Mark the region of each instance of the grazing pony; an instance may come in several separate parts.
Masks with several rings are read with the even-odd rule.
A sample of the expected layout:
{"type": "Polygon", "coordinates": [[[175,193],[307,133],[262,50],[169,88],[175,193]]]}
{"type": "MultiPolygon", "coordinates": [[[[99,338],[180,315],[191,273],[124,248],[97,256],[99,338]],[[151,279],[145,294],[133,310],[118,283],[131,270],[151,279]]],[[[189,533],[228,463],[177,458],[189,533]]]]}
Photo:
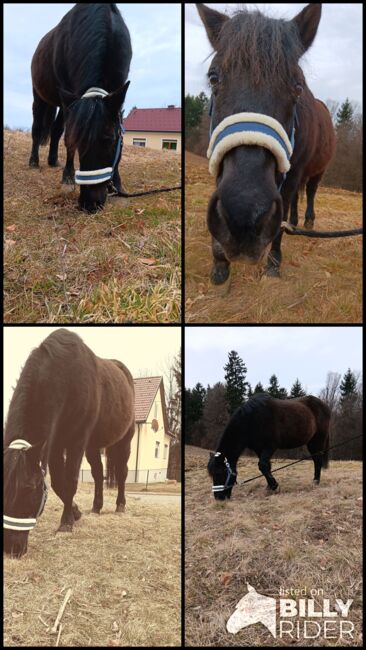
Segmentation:
{"type": "Polygon", "coordinates": [[[307,85],[298,61],[312,44],[316,35],[321,15],[321,4],[311,3],[290,21],[272,19],[257,11],[239,10],[232,17],[198,3],[197,8],[215,53],[208,71],[208,77],[212,93],[210,105],[211,122],[208,154],[210,171],[215,177],[217,186],[208,204],[208,227],[212,237],[213,269],[210,277],[215,284],[221,284],[228,279],[231,261],[241,258],[256,263],[262,258],[267,246],[271,244],[266,270],[267,275],[278,276],[281,260],[281,222],[287,218],[289,208],[293,202],[293,221],[296,213],[296,196],[301,184],[307,183],[308,201],[306,223],[310,228],[314,220],[313,202],[318,183],[335,150],[335,135],[330,114],[326,107],[314,97],[307,85]]]}
{"type": "Polygon", "coordinates": [[[224,500],[231,497],[232,488],[236,481],[237,473],[236,469],[238,458],[246,448],[254,451],[259,457],[258,467],[266,479],[270,490],[277,490],[278,484],[271,473],[270,459],[277,449],[292,449],[306,444],[313,459],[315,471],[314,482],[319,485],[322,468],[327,468],[328,460],[330,409],[325,403],[316,397],[309,396],[286,400],[274,398],[267,394],[256,394],[235,411],[228,423],[215,453],[211,453],[208,465],[208,471],[213,480],[213,491],[215,499],[224,500]]]}
{"type": "Polygon", "coordinates": [[[113,460],[118,489],[115,512],[123,512],[125,508],[125,485],[130,446],[135,427],[134,390],[133,377],[121,361],[100,359],[86,346],[78,335],[66,329],[58,329],[50,335],[30,354],[22,371],[11,400],[5,429],[4,470],[4,548],[6,552],[19,557],[27,551],[28,536],[44,506],[47,494],[44,477],[48,464],[53,489],[64,505],[58,532],[71,532],[75,521],[81,517],[81,513],[73,498],[76,493],[81,462],[85,452],[96,485],[92,512],[99,513],[103,505],[103,467],[99,449],[107,447],[108,457],[113,460]]]}
{"type": "Polygon", "coordinates": [[[39,144],[46,144],[50,136],[48,165],[58,166],[58,144],[64,129],[67,160],[63,173],[63,183],[80,185],[79,206],[89,212],[94,212],[106,202],[108,187],[122,191],[118,167],[121,156],[122,144],[121,108],[124,102],[129,82],[127,82],[132,52],[129,32],[116,5],[107,3],[77,3],[64,17],[59,24],[42,38],[33,56],[31,68],[34,99],[33,103],[32,150],[29,163],[31,167],[39,167],[39,144]],[[75,174],[74,159],[76,150],[79,154],[80,168],[75,174]]]}

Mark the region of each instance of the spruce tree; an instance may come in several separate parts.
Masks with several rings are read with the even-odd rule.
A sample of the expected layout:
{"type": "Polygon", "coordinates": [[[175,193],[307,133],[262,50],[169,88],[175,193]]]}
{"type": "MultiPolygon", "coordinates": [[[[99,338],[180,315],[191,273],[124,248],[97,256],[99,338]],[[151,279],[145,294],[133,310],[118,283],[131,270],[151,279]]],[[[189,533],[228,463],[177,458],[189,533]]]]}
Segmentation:
{"type": "Polygon", "coordinates": [[[269,386],[267,390],[268,393],[272,396],[276,398],[278,398],[280,393],[280,388],[277,376],[274,374],[270,377],[269,382],[269,386]]]}
{"type": "Polygon", "coordinates": [[[344,375],[339,388],[341,395],[340,402],[342,406],[347,402],[352,402],[357,396],[357,380],[354,374],[349,368],[344,375]]]}
{"type": "Polygon", "coordinates": [[[306,396],[306,392],[304,391],[300,382],[298,378],[297,378],[295,382],[293,384],[290,392],[290,396],[291,398],[295,398],[299,397],[306,396]]]}
{"type": "Polygon", "coordinates": [[[261,382],[258,382],[255,387],[253,393],[254,395],[258,393],[264,393],[265,391],[265,390],[261,382]]]}
{"type": "Polygon", "coordinates": [[[350,125],[353,119],[353,115],[354,111],[350,102],[347,97],[345,101],[341,106],[336,115],[336,126],[338,127],[342,125],[350,125]]]}
{"type": "Polygon", "coordinates": [[[247,369],[242,359],[241,359],[236,351],[231,351],[228,355],[228,363],[224,366],[226,386],[226,399],[229,413],[232,414],[243,402],[246,396],[248,383],[245,379],[247,373],[247,369]]]}

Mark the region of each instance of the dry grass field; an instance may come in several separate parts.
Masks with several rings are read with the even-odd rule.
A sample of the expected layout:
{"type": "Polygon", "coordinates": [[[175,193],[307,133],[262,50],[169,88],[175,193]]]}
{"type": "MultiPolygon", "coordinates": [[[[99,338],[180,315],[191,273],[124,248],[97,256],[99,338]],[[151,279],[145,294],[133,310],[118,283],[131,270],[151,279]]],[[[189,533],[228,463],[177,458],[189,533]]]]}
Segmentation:
{"type": "MultiPolygon", "coordinates": [[[[280,485],[279,493],[267,495],[265,478],[234,488],[231,502],[216,503],[211,495],[211,481],[207,473],[208,450],[185,446],[185,639],[188,646],[322,646],[362,646],[361,632],[362,610],[361,606],[362,552],[362,505],[361,462],[330,461],[329,469],[323,472],[320,487],[312,488],[313,466],[311,460],[286,469],[276,475],[280,485]],[[237,603],[247,592],[246,581],[261,594],[278,598],[280,587],[287,589],[323,590],[324,598],[329,598],[333,611],[336,598],[353,599],[349,617],[355,627],[354,638],[335,639],[273,638],[265,626],[259,623],[246,627],[234,635],[227,632],[226,623],[237,603]]],[[[258,474],[257,459],[245,457],[238,463],[238,482],[258,474]]],[[[315,594],[316,610],[323,604],[323,598],[315,594]]],[[[273,463],[273,468],[284,462],[277,458],[273,463]]]]}
{"type": "MultiPolygon", "coordinates": [[[[212,262],[210,237],[206,224],[206,215],[208,200],[214,188],[214,179],[209,175],[207,159],[186,152],[185,217],[185,273],[186,321],[192,323],[212,322],[229,323],[360,323],[362,319],[362,242],[359,236],[342,239],[324,240],[284,236],[282,247],[283,258],[281,279],[268,278],[263,275],[264,263],[254,266],[238,262],[231,265],[231,279],[221,287],[212,286],[209,278],[212,262]]],[[[362,226],[362,199],[361,194],[321,187],[316,196],[316,229],[323,230],[346,229],[362,226]]],[[[304,201],[299,206],[299,225],[303,225],[304,201]]]]}
{"type": "Polygon", "coordinates": [[[64,647],[95,646],[179,646],[181,642],[181,520],[180,507],[176,505],[149,505],[128,496],[125,514],[114,514],[116,490],[105,490],[104,508],[100,516],[91,514],[92,485],[79,485],[76,501],[83,511],[83,517],[76,523],[72,534],[55,534],[62,511],[62,504],[51,489],[45,510],[35,528],[30,534],[27,554],[21,560],[6,558],[4,568],[5,599],[4,646],[55,646],[58,638],[50,632],[68,588],[73,590],[62,619],[62,628],[59,645],[64,647]]]}
{"type": "MultiPolygon", "coordinates": [[[[4,259],[4,319],[6,323],[67,323],[180,322],[181,220],[180,191],[128,199],[117,197],[109,198],[104,210],[94,215],[81,212],[77,209],[78,188],[61,184],[62,167],[50,169],[47,164],[48,147],[40,147],[40,170],[28,168],[31,145],[31,134],[5,129],[4,136],[5,180],[4,185],[5,248],[4,259]]],[[[120,170],[125,189],[130,192],[180,185],[180,156],[170,151],[158,152],[125,145],[120,170]]],[[[65,147],[60,142],[60,162],[65,164],[65,147]]]]}

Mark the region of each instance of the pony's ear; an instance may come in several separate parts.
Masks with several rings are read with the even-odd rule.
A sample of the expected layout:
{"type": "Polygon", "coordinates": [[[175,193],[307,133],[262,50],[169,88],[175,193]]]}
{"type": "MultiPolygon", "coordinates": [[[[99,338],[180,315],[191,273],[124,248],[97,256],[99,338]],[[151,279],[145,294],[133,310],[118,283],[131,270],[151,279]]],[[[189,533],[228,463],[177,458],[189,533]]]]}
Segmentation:
{"type": "Polygon", "coordinates": [[[299,14],[294,17],[292,21],[297,27],[299,35],[305,51],[311,46],[316,35],[321,17],[322,5],[321,3],[311,3],[306,6],[299,14]]]}
{"type": "Polygon", "coordinates": [[[67,90],[63,89],[59,87],[58,90],[62,103],[64,107],[68,107],[71,103],[78,99],[78,97],[73,93],[67,90]]]}
{"type": "Polygon", "coordinates": [[[228,16],[206,6],[206,5],[197,3],[196,6],[198,12],[206,30],[207,35],[211,45],[216,51],[220,32],[224,24],[229,18],[228,16]]]}
{"type": "Polygon", "coordinates": [[[131,81],[127,81],[124,86],[117,90],[111,93],[102,100],[107,106],[108,110],[113,114],[117,114],[121,109],[124,103],[127,91],[131,81]]]}

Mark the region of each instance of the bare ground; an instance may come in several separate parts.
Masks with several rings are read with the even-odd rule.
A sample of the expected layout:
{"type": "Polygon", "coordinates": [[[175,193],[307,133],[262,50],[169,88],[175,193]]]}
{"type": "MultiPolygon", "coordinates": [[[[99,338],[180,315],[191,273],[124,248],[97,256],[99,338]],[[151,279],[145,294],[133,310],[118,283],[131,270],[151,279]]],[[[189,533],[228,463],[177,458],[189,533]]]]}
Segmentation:
{"type": "MultiPolygon", "coordinates": [[[[211,481],[206,470],[208,451],[186,445],[185,450],[185,635],[187,646],[344,646],[361,646],[362,599],[362,499],[362,468],[360,462],[342,461],[331,461],[329,469],[323,472],[320,487],[312,487],[313,467],[311,461],[298,464],[277,474],[281,492],[267,496],[264,479],[256,480],[243,487],[234,487],[231,502],[216,503],[211,495],[211,481]],[[322,591],[334,607],[335,598],[353,599],[349,617],[355,627],[354,638],[335,639],[273,638],[265,626],[259,623],[243,629],[234,636],[226,631],[226,623],[240,598],[247,593],[247,582],[261,594],[279,598],[279,587],[322,591]]],[[[258,474],[257,459],[245,457],[238,463],[239,481],[258,474]]],[[[322,604],[323,598],[320,593],[314,596],[318,610],[322,604]]],[[[277,458],[273,463],[274,467],[284,463],[277,458]]]]}
{"type": "MultiPolygon", "coordinates": [[[[77,209],[78,188],[61,185],[62,168],[48,168],[47,163],[48,147],[40,147],[40,170],[27,167],[31,144],[31,134],[5,129],[4,134],[4,151],[5,171],[4,194],[5,245],[4,252],[4,320],[8,323],[66,323],[179,322],[181,293],[181,220],[180,191],[129,199],[115,197],[107,199],[105,209],[92,216],[77,209]]],[[[122,182],[128,192],[179,185],[181,180],[180,159],[174,152],[149,150],[125,145],[120,169],[122,182]]],[[[60,142],[60,162],[65,164],[65,147],[60,142]]]]}
{"type": "MultiPolygon", "coordinates": [[[[207,204],[214,187],[214,179],[208,174],[207,159],[186,152],[185,157],[185,286],[186,322],[193,323],[211,322],[228,323],[362,323],[362,238],[358,236],[343,239],[323,240],[288,236],[284,235],[282,247],[283,258],[281,279],[269,278],[263,275],[265,262],[255,266],[238,262],[231,265],[231,279],[221,287],[212,286],[209,277],[212,263],[211,240],[206,223],[207,204]]],[[[362,226],[362,194],[333,188],[319,187],[315,202],[316,217],[315,228],[321,230],[348,229],[362,226]]],[[[303,223],[305,203],[299,202],[299,226],[303,223]]]]}
{"type": "Polygon", "coordinates": [[[127,496],[127,505],[125,514],[115,514],[116,490],[105,490],[104,508],[100,517],[90,513],[93,495],[91,486],[79,485],[76,501],[83,511],[83,517],[76,523],[72,534],[55,534],[62,511],[61,503],[51,490],[46,507],[35,528],[30,534],[27,555],[19,560],[6,557],[4,567],[5,604],[4,613],[4,646],[55,646],[57,637],[50,632],[68,587],[73,590],[62,619],[62,628],[59,645],[68,647],[91,646],[180,646],[181,640],[181,524],[180,505],[165,504],[161,506],[143,502],[127,496]]]}

